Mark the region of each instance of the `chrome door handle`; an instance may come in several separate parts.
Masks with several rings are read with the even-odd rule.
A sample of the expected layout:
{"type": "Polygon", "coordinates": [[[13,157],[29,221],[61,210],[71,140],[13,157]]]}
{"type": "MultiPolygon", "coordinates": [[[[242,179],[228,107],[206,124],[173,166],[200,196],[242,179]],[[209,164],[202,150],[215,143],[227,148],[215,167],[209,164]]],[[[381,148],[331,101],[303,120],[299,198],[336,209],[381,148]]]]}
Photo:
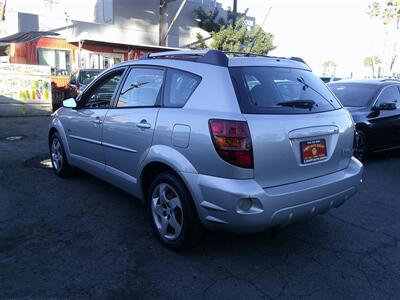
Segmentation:
{"type": "Polygon", "coordinates": [[[140,128],[146,129],[151,128],[151,124],[149,122],[148,124],[146,120],[142,120],[141,122],[136,124],[137,127],[140,128]]]}

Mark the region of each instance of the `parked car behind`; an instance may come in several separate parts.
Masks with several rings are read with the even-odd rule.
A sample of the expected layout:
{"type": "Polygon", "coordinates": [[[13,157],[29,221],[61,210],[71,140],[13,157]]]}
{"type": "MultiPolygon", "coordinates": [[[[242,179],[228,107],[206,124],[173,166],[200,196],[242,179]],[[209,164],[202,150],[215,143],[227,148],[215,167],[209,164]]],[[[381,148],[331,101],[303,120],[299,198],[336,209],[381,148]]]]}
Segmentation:
{"type": "Polygon", "coordinates": [[[96,78],[103,70],[99,69],[82,69],[73,73],[70,77],[68,84],[64,86],[58,86],[54,83],[52,83],[52,101],[53,111],[59,109],[62,105],[62,101],[66,99],[72,98],[76,98],[80,92],[84,90],[88,84],[96,78]]]}
{"type": "Polygon", "coordinates": [[[72,97],[74,98],[90,84],[103,70],[101,69],[80,69],[72,74],[69,81],[68,85],[70,90],[70,94],[69,98],[72,97]]]}
{"type": "Polygon", "coordinates": [[[363,80],[348,80],[327,84],[336,95],[342,103],[350,112],[356,124],[357,135],[355,145],[355,156],[363,161],[369,152],[375,152],[400,147],[400,81],[389,79],[378,80],[365,79],[363,80]]]}
{"type": "Polygon", "coordinates": [[[77,98],[64,100],[64,107],[53,115],[49,130],[49,145],[54,171],[63,178],[75,167],[83,169],[129,192],[144,202],[155,234],[166,247],[177,249],[190,244],[199,237],[203,227],[210,229],[245,233],[262,231],[272,227],[282,226],[326,212],[341,205],[356,192],[362,177],[362,164],[352,156],[354,126],[351,117],[321,80],[311,72],[308,66],[297,59],[266,57],[229,57],[221,51],[205,51],[171,52],[149,55],[137,61],[129,61],[109,69],[93,81],[77,98]]]}

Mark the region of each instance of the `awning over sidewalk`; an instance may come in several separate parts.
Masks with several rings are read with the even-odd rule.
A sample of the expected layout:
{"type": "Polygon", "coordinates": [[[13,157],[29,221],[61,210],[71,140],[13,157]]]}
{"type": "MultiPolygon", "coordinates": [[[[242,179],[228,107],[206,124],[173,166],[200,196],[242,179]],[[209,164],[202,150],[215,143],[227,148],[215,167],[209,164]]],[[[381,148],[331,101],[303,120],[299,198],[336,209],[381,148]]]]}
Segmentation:
{"type": "Polygon", "coordinates": [[[30,32],[20,32],[6,37],[0,38],[0,43],[21,43],[28,42],[32,41],[41,37],[52,36],[58,36],[59,34],[54,32],[46,31],[34,31],[30,32]]]}
{"type": "MultiPolygon", "coordinates": [[[[133,48],[147,50],[165,51],[182,50],[181,48],[169,47],[156,45],[144,44],[139,44],[119,43],[115,43],[103,41],[94,40],[88,39],[86,39],[82,41],[84,46],[85,45],[89,44],[93,45],[106,46],[112,47],[129,48],[133,48]]],[[[77,40],[67,40],[71,43],[77,44],[80,42],[77,40]]]]}

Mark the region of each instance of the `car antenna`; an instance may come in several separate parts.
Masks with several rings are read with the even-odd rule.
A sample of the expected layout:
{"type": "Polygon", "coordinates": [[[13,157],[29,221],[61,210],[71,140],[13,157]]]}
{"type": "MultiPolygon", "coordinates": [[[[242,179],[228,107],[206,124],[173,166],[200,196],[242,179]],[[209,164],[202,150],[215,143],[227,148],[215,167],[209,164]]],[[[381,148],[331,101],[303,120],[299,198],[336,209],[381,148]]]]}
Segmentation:
{"type": "Polygon", "coordinates": [[[260,33],[266,21],[267,20],[272,8],[272,6],[271,6],[268,11],[262,23],[262,24],[257,32],[254,37],[254,39],[251,46],[249,51],[246,56],[250,56],[250,55],[258,37],[258,36],[260,33]]]}

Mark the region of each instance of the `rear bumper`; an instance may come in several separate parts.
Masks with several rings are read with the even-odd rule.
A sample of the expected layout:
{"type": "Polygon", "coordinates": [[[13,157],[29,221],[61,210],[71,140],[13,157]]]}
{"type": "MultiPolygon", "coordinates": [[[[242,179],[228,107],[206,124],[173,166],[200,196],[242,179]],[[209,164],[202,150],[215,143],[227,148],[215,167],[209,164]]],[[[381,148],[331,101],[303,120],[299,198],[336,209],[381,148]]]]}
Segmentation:
{"type": "Polygon", "coordinates": [[[259,232],[274,226],[285,226],[291,223],[313,217],[318,214],[322,214],[333,208],[338,207],[355,194],[362,180],[363,166],[357,159],[352,158],[348,168],[331,174],[299,182],[271,188],[262,188],[254,179],[242,180],[229,179],[197,174],[182,174],[192,193],[201,221],[206,228],[213,230],[221,230],[242,233],[259,232]],[[251,199],[252,207],[245,212],[239,208],[239,199],[251,199]]]}

